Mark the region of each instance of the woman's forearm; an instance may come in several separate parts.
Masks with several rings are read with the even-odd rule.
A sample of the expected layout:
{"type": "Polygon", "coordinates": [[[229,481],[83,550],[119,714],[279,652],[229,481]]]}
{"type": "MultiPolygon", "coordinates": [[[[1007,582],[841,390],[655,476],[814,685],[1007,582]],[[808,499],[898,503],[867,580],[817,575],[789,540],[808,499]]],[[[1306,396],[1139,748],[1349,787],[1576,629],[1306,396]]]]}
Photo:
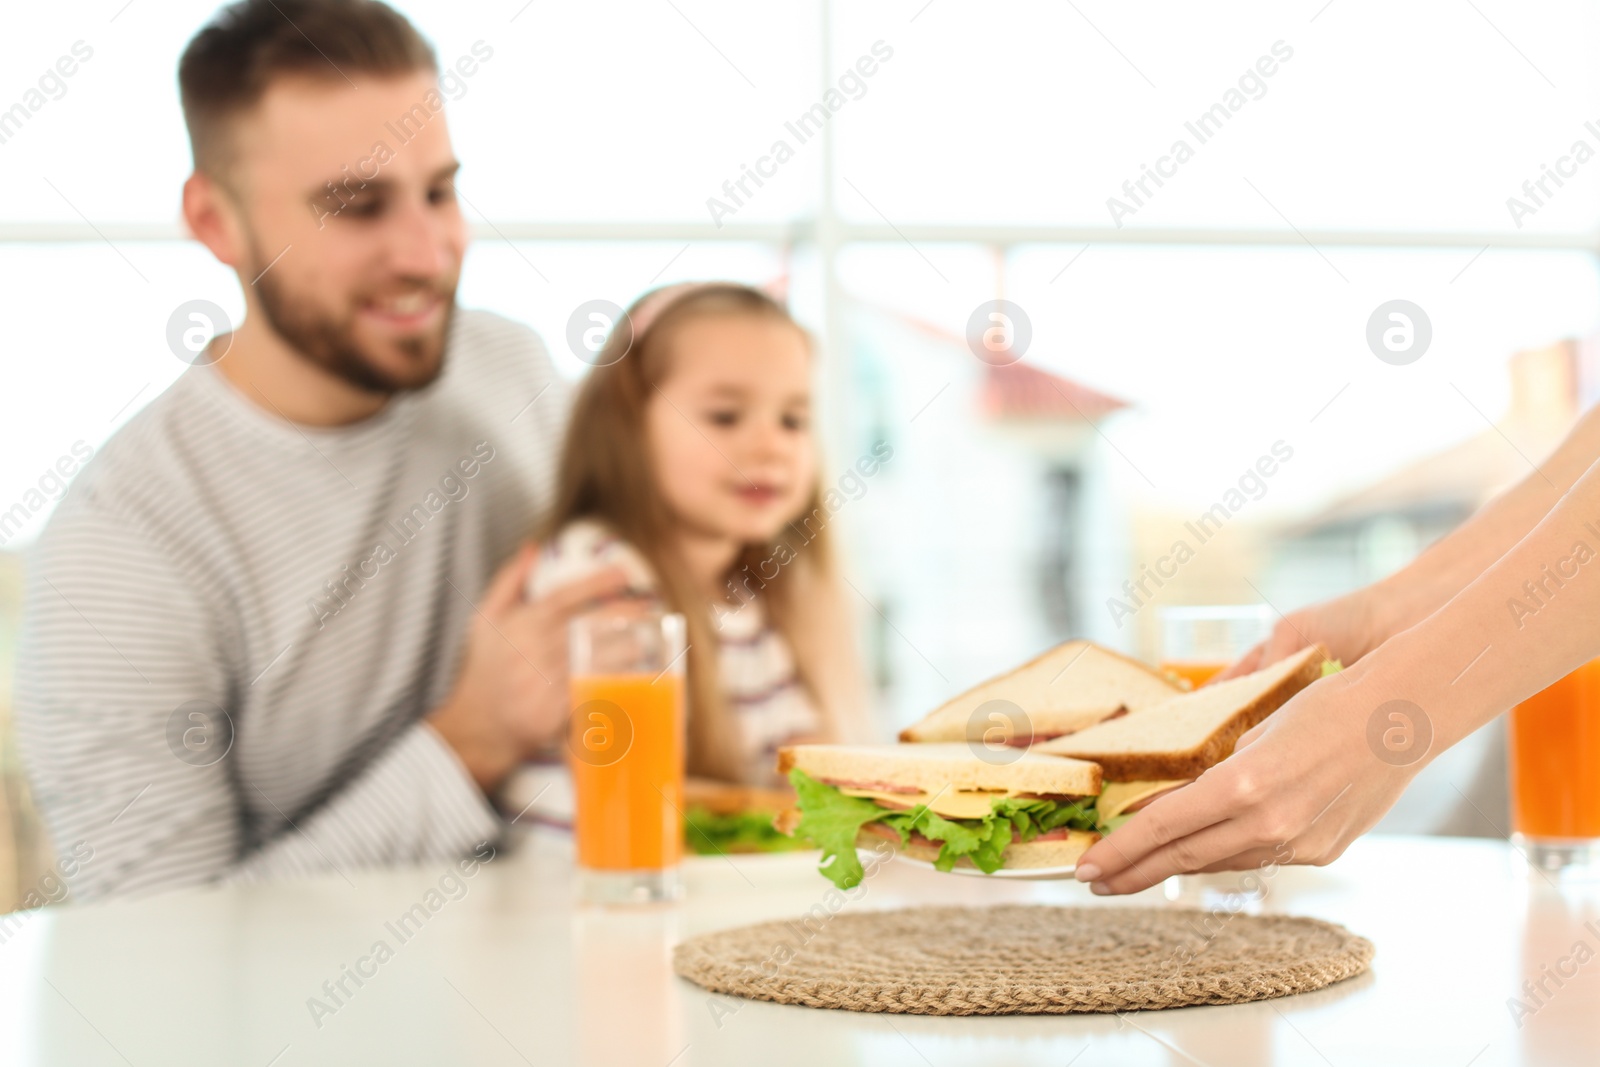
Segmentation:
{"type": "MultiPolygon", "coordinates": [[[[1391,636],[1371,630],[1351,637],[1352,618],[1363,625],[1369,604],[1350,597],[1301,614],[1302,636],[1286,624],[1274,631],[1274,643],[1342,637],[1352,665],[1307,687],[1240,739],[1232,755],[1183,788],[1158,799],[1081,857],[1077,873],[1100,893],[1138,892],[1175,873],[1199,870],[1244,870],[1282,861],[1285,846],[1295,862],[1326,864],[1380,820],[1427,762],[1493,718],[1600,654],[1600,464],[1583,455],[1600,426],[1593,414],[1585,419],[1544,469],[1552,483],[1571,487],[1520,535],[1513,533],[1518,508],[1535,507],[1539,491],[1503,497],[1476,522],[1482,535],[1505,535],[1508,542],[1473,575],[1465,576],[1437,607],[1391,636]]],[[[1460,542],[1411,573],[1438,579],[1467,560],[1485,559],[1492,548],[1460,542]]]]}
{"type": "Polygon", "coordinates": [[[1458,527],[1422,552],[1413,562],[1395,574],[1374,584],[1367,591],[1381,625],[1391,634],[1406,629],[1432,614],[1516,545],[1542,519],[1600,457],[1600,406],[1584,414],[1555,451],[1520,481],[1492,499],[1458,527]]]}
{"type": "MultiPolygon", "coordinates": [[[[1589,467],[1534,526],[1440,607],[1378,648],[1354,667],[1352,681],[1373,698],[1411,700],[1423,710],[1436,734],[1430,752],[1442,751],[1498,715],[1600,653],[1600,463],[1589,467]]],[[[1509,522],[1504,514],[1492,521],[1509,522]]]]}

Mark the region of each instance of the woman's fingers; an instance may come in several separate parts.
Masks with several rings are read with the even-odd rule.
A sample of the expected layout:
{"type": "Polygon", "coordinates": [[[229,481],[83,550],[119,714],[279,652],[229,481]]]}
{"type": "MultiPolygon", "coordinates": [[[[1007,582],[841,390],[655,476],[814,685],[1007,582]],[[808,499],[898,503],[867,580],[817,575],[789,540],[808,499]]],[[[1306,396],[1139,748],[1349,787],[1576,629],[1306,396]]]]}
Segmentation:
{"type": "MultiPolygon", "coordinates": [[[[1179,873],[1259,869],[1277,864],[1326,862],[1342,849],[1331,847],[1333,839],[1323,832],[1311,833],[1316,818],[1307,823],[1285,800],[1282,813],[1263,806],[1238,804],[1230,814],[1189,834],[1170,837],[1165,843],[1131,858],[1127,866],[1115,871],[1103,871],[1093,880],[1095,893],[1126,893],[1139,891],[1179,873]]],[[[1121,847],[1123,832],[1137,823],[1135,818],[1101,843],[1121,847]]],[[[1202,783],[1198,783],[1161,799],[1179,800],[1202,783]]],[[[1159,801],[1147,810],[1155,815],[1159,801]]],[[[1133,850],[1117,847],[1118,852],[1127,853],[1133,850]]],[[[1321,830],[1333,832],[1331,826],[1321,830]]]]}
{"type": "Polygon", "coordinates": [[[1205,684],[1211,684],[1241,675],[1250,673],[1259,668],[1261,660],[1266,648],[1266,641],[1258,643],[1243,654],[1237,661],[1225,668],[1205,684]]]}
{"type": "Polygon", "coordinates": [[[1234,753],[1240,752],[1259,738],[1264,731],[1267,724],[1266,719],[1246,731],[1236,740],[1234,747],[1234,753]]]}
{"type": "Polygon", "coordinates": [[[1253,870],[1265,870],[1276,866],[1294,862],[1296,851],[1293,846],[1286,842],[1271,846],[1260,846],[1240,852],[1212,863],[1200,869],[1199,873],[1220,873],[1253,870]]]}
{"type": "Polygon", "coordinates": [[[1235,662],[1216,675],[1211,681],[1220,681],[1255,671],[1277,662],[1314,642],[1304,631],[1313,624],[1313,619],[1303,611],[1291,617],[1280,617],[1268,638],[1251,648],[1235,662]]]}
{"type": "Polygon", "coordinates": [[[1116,878],[1128,870],[1142,864],[1154,853],[1169,843],[1189,836],[1227,819],[1233,808],[1221,776],[1211,773],[1186,786],[1160,797],[1086,852],[1079,860],[1077,879],[1094,882],[1116,878]]]}
{"type": "Polygon", "coordinates": [[[1281,616],[1268,639],[1261,661],[1261,666],[1268,666],[1314,643],[1312,639],[1305,634],[1305,628],[1312,625],[1312,619],[1304,613],[1296,613],[1293,617],[1281,616]]]}
{"type": "Polygon", "coordinates": [[[1096,894],[1116,894],[1137,892],[1159,883],[1173,875],[1201,870],[1227,858],[1239,855],[1260,845],[1255,830],[1242,820],[1228,820],[1207,827],[1196,833],[1181,837],[1155,849],[1116,874],[1100,876],[1091,887],[1096,894]]]}
{"type": "Polygon", "coordinates": [[[1077,878],[1093,883],[1097,893],[1138,892],[1173,874],[1188,871],[1245,869],[1285,863],[1320,865],[1334,861],[1356,836],[1372,826],[1397,798],[1415,772],[1373,758],[1364,732],[1373,697],[1348,675],[1342,674],[1311,684],[1238,741],[1234,753],[1187,786],[1158,799],[1086,852],[1080,861],[1077,878]]]}

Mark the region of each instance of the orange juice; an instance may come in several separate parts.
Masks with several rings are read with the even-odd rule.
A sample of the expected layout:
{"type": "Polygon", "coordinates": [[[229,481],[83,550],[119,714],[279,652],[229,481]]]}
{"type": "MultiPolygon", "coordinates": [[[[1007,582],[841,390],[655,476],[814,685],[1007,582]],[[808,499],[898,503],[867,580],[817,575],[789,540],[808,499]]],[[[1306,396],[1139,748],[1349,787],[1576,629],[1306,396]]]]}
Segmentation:
{"type": "Polygon", "coordinates": [[[575,831],[579,865],[594,871],[657,871],[678,865],[683,849],[684,681],[682,674],[668,671],[657,675],[628,673],[576,675],[570,681],[573,710],[569,731],[569,756],[576,804],[575,831]]]}
{"type": "Polygon", "coordinates": [[[1181,660],[1183,661],[1166,661],[1159,664],[1160,670],[1189,683],[1190,688],[1197,689],[1223,670],[1228,664],[1222,661],[1181,660]]]}
{"type": "Polygon", "coordinates": [[[1584,665],[1514,708],[1509,723],[1509,762],[1513,831],[1531,838],[1600,839],[1600,658],[1584,665]]]}

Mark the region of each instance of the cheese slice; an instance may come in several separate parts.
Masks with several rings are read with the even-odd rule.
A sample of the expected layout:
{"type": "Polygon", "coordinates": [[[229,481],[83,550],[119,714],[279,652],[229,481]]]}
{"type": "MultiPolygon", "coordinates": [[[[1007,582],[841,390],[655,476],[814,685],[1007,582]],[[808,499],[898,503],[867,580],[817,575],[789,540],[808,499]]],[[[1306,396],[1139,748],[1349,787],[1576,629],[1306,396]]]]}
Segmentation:
{"type": "Polygon", "coordinates": [[[1191,780],[1160,780],[1154,781],[1109,782],[1104,784],[1097,805],[1101,821],[1106,821],[1122,813],[1130,806],[1152,795],[1187,783],[1191,780]]]}
{"type": "Polygon", "coordinates": [[[935,814],[948,818],[981,819],[992,811],[994,801],[1001,798],[1018,795],[1017,791],[944,790],[935,795],[926,792],[908,793],[881,792],[869,790],[840,787],[840,792],[847,796],[868,798],[911,807],[925,805],[935,814]]]}

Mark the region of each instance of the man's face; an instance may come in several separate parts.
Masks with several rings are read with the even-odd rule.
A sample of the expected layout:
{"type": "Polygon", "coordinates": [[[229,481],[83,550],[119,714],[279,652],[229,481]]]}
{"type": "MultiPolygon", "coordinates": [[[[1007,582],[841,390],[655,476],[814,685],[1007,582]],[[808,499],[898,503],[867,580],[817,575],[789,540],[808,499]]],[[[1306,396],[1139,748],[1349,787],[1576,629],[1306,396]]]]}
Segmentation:
{"type": "Polygon", "coordinates": [[[274,331],[299,353],[345,381],[370,392],[387,393],[426,386],[439,374],[467,236],[452,184],[457,167],[432,73],[386,78],[358,74],[355,88],[342,79],[283,78],[271,85],[258,107],[236,125],[234,165],[228,183],[238,200],[250,246],[243,267],[258,308],[274,331]]]}

